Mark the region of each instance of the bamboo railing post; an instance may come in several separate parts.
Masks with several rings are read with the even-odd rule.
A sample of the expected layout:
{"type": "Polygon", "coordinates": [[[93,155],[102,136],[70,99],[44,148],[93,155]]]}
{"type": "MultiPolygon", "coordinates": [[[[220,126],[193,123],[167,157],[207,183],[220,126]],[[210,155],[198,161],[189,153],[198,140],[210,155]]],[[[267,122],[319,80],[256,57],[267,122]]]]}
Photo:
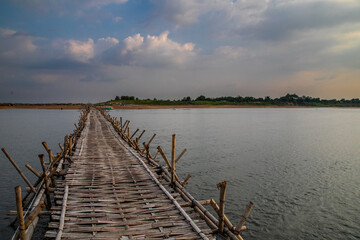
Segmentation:
{"type": "Polygon", "coordinates": [[[23,173],[16,163],[15,162],[7,152],[5,149],[6,148],[3,148],[1,149],[8,159],[12,164],[13,165],[20,175],[30,188],[32,192],[36,193],[36,190],[27,178],[23,173]]]}
{"type": "Polygon", "coordinates": [[[187,149],[184,149],[183,151],[178,157],[175,161],[176,164],[187,151],[187,149]]]}
{"type": "Polygon", "coordinates": [[[24,165],[33,173],[39,178],[41,178],[41,174],[39,173],[35,170],[28,164],[24,165]]]}
{"type": "Polygon", "coordinates": [[[39,204],[35,207],[27,218],[25,222],[25,228],[27,229],[31,224],[34,220],[40,213],[45,206],[45,204],[41,203],[39,204]]]}
{"type": "Polygon", "coordinates": [[[191,177],[191,176],[189,173],[186,178],[181,184],[183,186],[187,185],[191,177]]]}
{"type": "Polygon", "coordinates": [[[123,128],[122,121],[122,117],[120,117],[120,126],[121,132],[123,128]]]}
{"type": "Polygon", "coordinates": [[[47,170],[45,166],[44,159],[44,154],[40,154],[38,155],[40,160],[43,171],[45,183],[45,190],[47,202],[47,209],[50,210],[52,204],[51,203],[50,193],[49,188],[49,183],[47,174],[47,170]]]}
{"type": "Polygon", "coordinates": [[[219,224],[218,229],[219,227],[219,232],[222,233],[224,232],[224,217],[225,199],[226,186],[227,182],[225,181],[222,182],[217,184],[217,187],[220,188],[220,203],[219,220],[219,224]]]}
{"type": "Polygon", "coordinates": [[[168,167],[168,169],[171,169],[171,165],[165,154],[160,146],[157,147],[157,148],[159,152],[163,158],[168,167]]]}
{"type": "Polygon", "coordinates": [[[138,128],[131,136],[130,139],[131,141],[132,139],[139,130],[138,128]]]}
{"type": "Polygon", "coordinates": [[[171,184],[174,188],[175,178],[175,150],[176,140],[176,136],[174,133],[172,136],[172,152],[171,157],[172,161],[171,168],[171,184]]]}
{"type": "Polygon", "coordinates": [[[62,152],[64,152],[64,149],[62,145],[61,144],[60,142],[59,144],[58,144],[62,152]]]}
{"type": "Polygon", "coordinates": [[[43,140],[42,144],[47,152],[49,151],[49,148],[46,142],[44,141],[43,140]]]}
{"type": "Polygon", "coordinates": [[[67,134],[64,138],[64,153],[63,158],[65,163],[65,161],[67,152],[68,144],[68,137],[67,134]]]}
{"type": "Polygon", "coordinates": [[[139,141],[145,132],[147,130],[143,130],[139,137],[138,137],[136,141],[138,145],[139,141]]]}
{"type": "Polygon", "coordinates": [[[54,159],[53,158],[52,151],[50,148],[48,152],[49,154],[49,159],[50,161],[49,170],[51,177],[51,185],[54,186],[55,186],[55,180],[53,174],[52,175],[53,169],[53,163],[54,159]]]}
{"type": "Polygon", "coordinates": [[[73,155],[72,154],[72,148],[73,138],[71,135],[69,138],[69,156],[73,155]]]}
{"type": "Polygon", "coordinates": [[[236,226],[235,231],[240,232],[245,223],[246,220],[250,214],[251,211],[254,205],[254,203],[250,201],[249,200],[249,204],[248,204],[244,213],[242,216],[242,217],[238,225],[236,226]]]}
{"type": "Polygon", "coordinates": [[[21,188],[20,186],[16,186],[15,189],[16,197],[17,213],[17,217],[19,225],[20,233],[20,238],[21,240],[25,240],[26,238],[26,233],[25,222],[23,212],[22,200],[21,193],[21,188]]]}

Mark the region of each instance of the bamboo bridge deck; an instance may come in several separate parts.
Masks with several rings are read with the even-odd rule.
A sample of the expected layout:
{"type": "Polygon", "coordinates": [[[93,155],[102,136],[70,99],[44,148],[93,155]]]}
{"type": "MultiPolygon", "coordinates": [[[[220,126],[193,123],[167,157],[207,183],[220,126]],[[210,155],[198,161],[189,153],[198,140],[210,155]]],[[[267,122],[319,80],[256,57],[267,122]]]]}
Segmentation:
{"type": "Polygon", "coordinates": [[[51,220],[48,231],[45,236],[50,238],[77,239],[200,239],[215,238],[213,232],[191,207],[185,205],[179,193],[175,192],[164,179],[159,176],[153,168],[146,163],[122,140],[109,122],[103,117],[99,111],[92,109],[89,114],[85,127],[81,134],[68,170],[64,180],[55,185],[54,199],[57,204],[51,207],[51,220]]]}

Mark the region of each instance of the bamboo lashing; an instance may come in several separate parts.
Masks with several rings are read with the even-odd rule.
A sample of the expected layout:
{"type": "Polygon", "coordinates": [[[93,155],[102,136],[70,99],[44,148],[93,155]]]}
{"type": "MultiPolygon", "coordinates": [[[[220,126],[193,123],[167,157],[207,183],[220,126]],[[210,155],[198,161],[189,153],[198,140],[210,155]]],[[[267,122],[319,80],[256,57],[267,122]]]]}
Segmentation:
{"type": "Polygon", "coordinates": [[[21,187],[19,186],[17,186],[15,187],[16,199],[17,213],[17,217],[19,225],[20,233],[20,238],[21,240],[25,240],[26,238],[26,231],[24,218],[23,211],[22,202],[21,191],[21,187]]]}
{"type": "Polygon", "coordinates": [[[1,149],[8,159],[12,164],[15,168],[26,183],[29,187],[30,187],[31,191],[35,193],[36,191],[32,184],[30,182],[18,166],[15,162],[7,152],[5,148],[3,148],[1,149]]]}

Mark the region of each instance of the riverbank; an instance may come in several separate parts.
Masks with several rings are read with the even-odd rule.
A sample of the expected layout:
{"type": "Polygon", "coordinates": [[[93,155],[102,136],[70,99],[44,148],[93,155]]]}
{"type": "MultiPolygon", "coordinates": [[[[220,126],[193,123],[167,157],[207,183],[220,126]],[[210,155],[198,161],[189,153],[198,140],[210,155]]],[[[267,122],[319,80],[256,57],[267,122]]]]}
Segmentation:
{"type": "Polygon", "coordinates": [[[80,109],[84,108],[84,104],[0,104],[0,109],[40,109],[59,110],[73,110],[80,109]]]}

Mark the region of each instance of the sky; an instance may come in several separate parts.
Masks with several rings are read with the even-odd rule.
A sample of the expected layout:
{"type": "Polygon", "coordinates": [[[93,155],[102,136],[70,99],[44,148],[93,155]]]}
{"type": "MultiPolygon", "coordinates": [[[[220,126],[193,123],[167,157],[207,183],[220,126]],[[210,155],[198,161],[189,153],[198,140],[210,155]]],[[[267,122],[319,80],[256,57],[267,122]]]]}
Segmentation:
{"type": "Polygon", "coordinates": [[[141,98],[178,99],[188,96],[195,98],[200,95],[210,97],[231,96],[278,97],[291,93],[328,99],[360,98],[360,0],[146,0],[1,0],[0,5],[0,102],[40,103],[45,102],[98,102],[113,99],[117,96],[127,95],[141,98]]]}

